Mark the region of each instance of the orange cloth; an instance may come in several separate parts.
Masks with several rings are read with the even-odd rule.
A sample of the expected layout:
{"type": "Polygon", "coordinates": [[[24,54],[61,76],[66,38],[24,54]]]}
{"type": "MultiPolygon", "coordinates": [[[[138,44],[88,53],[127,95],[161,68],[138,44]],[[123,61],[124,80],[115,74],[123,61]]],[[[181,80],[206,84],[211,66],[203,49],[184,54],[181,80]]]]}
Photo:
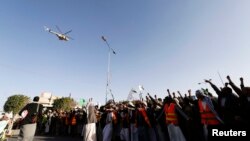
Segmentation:
{"type": "Polygon", "coordinates": [[[176,116],[175,107],[176,106],[175,103],[170,103],[170,104],[167,109],[167,117],[166,118],[167,124],[171,124],[171,123],[175,125],[179,124],[178,123],[177,114],[176,116]]]}
{"type": "Polygon", "coordinates": [[[213,112],[212,112],[207,104],[206,104],[205,108],[203,107],[202,102],[200,99],[198,102],[200,111],[201,121],[202,124],[213,125],[218,125],[220,123],[213,112]]]}
{"type": "Polygon", "coordinates": [[[148,117],[145,109],[143,108],[139,108],[140,115],[141,113],[142,115],[143,116],[146,123],[147,123],[150,128],[152,127],[148,117]]]}
{"type": "Polygon", "coordinates": [[[76,125],[77,121],[76,123],[76,116],[74,115],[71,120],[71,125],[76,125]]]}

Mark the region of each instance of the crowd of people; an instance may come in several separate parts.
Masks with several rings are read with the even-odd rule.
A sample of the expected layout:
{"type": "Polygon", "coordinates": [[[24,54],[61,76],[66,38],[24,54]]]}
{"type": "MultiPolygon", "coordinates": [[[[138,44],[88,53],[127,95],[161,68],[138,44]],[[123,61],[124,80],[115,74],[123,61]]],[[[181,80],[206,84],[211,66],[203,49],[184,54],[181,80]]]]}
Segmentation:
{"type": "Polygon", "coordinates": [[[54,136],[69,136],[76,137],[82,136],[84,141],[208,141],[212,140],[212,129],[218,129],[215,131],[231,131],[222,133],[226,136],[230,136],[232,131],[240,132],[242,136],[247,136],[250,125],[250,87],[244,86],[243,78],[240,78],[240,87],[236,86],[228,75],[227,77],[228,82],[221,88],[218,87],[209,80],[204,80],[214,89],[214,94],[206,89],[195,90],[194,95],[189,89],[187,94],[183,95],[178,91],[178,96],[173,92],[171,93],[168,89],[168,95],[164,98],[158,98],[156,95],[152,96],[149,94],[143,99],[131,101],[116,102],[113,100],[109,100],[105,105],[101,106],[95,105],[91,98],[83,109],[75,109],[69,112],[52,110],[48,110],[42,114],[37,123],[37,134],[42,134],[54,136]]]}

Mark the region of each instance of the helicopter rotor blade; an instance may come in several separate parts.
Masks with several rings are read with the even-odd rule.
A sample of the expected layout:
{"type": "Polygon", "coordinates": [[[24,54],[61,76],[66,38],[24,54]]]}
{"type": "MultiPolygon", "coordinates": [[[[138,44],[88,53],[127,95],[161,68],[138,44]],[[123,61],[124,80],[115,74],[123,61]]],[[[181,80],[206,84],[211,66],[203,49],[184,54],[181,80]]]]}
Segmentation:
{"type": "Polygon", "coordinates": [[[63,34],[65,35],[73,31],[71,30],[65,33],[63,34]]]}
{"type": "Polygon", "coordinates": [[[58,26],[56,25],[55,25],[57,29],[61,34],[62,32],[58,26]]]}
{"type": "Polygon", "coordinates": [[[68,38],[72,40],[75,40],[71,37],[69,36],[65,36],[68,38]]]}

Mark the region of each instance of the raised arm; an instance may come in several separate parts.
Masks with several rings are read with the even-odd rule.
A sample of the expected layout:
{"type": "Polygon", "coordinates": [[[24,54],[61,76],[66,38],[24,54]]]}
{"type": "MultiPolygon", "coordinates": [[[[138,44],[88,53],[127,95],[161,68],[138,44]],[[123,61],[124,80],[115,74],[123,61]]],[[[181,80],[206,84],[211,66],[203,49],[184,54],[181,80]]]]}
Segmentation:
{"type": "Polygon", "coordinates": [[[211,84],[209,85],[213,88],[217,95],[220,95],[221,91],[220,89],[209,80],[206,80],[205,78],[205,82],[211,84]]]}
{"type": "Polygon", "coordinates": [[[241,84],[240,85],[242,91],[244,87],[244,84],[243,77],[240,77],[240,80],[241,84]]]}
{"type": "Polygon", "coordinates": [[[153,103],[156,103],[155,99],[148,93],[147,94],[148,96],[153,103]]]}
{"type": "Polygon", "coordinates": [[[148,96],[153,103],[159,106],[163,106],[161,104],[157,102],[157,100],[152,97],[149,93],[148,94],[147,92],[148,96]]]}
{"type": "Polygon", "coordinates": [[[191,98],[192,94],[191,96],[191,88],[190,90],[189,88],[188,93],[189,98],[191,98]]]}
{"type": "Polygon", "coordinates": [[[188,99],[189,99],[192,104],[194,100],[192,97],[191,90],[191,89],[189,89],[188,92],[188,99]]]}
{"type": "Polygon", "coordinates": [[[176,98],[175,92],[172,93],[174,99],[175,98],[176,98]]]}
{"type": "Polygon", "coordinates": [[[177,91],[177,92],[182,100],[184,99],[180,92],[181,91],[177,91]]]}
{"type": "Polygon", "coordinates": [[[171,99],[172,97],[169,89],[167,89],[168,95],[171,99]]]}
{"type": "Polygon", "coordinates": [[[227,78],[229,82],[229,84],[238,95],[241,96],[242,94],[242,93],[241,89],[234,84],[231,79],[229,75],[228,74],[227,78]]]}

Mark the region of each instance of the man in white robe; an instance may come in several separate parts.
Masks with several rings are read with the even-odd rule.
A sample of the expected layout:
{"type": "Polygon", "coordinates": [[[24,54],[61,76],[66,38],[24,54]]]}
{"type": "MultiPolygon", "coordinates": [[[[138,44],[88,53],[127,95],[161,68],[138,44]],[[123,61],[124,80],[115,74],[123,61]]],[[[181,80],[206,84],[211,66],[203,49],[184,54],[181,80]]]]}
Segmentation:
{"type": "Polygon", "coordinates": [[[96,123],[97,121],[95,111],[95,106],[93,102],[92,103],[92,99],[87,105],[86,107],[87,111],[87,123],[84,125],[83,130],[83,141],[97,141],[96,130],[96,123]]]}

